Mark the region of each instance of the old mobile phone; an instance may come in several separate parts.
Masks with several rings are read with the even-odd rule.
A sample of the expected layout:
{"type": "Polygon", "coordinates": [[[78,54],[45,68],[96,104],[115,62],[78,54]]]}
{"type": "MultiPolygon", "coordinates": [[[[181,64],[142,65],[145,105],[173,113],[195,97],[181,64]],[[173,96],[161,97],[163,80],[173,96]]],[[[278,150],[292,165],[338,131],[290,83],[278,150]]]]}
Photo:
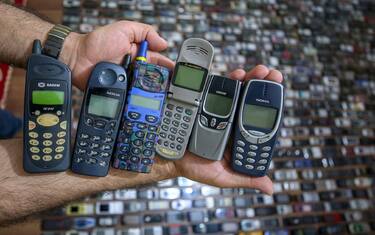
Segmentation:
{"type": "Polygon", "coordinates": [[[196,122],[195,122],[189,144],[189,151],[204,158],[212,160],[221,160],[223,156],[226,145],[231,132],[232,123],[236,112],[237,103],[241,87],[241,82],[237,80],[233,80],[222,76],[212,75],[209,80],[202,103],[199,109],[196,122]]]}
{"type": "Polygon", "coordinates": [[[71,169],[75,173],[94,176],[107,176],[111,158],[121,119],[121,116],[124,105],[127,89],[127,77],[125,69],[119,65],[107,62],[101,62],[96,65],[92,72],[88,81],[84,98],[82,105],[80,117],[78,125],[71,169]]]}
{"type": "Polygon", "coordinates": [[[124,169],[132,171],[146,173],[150,172],[152,166],[155,153],[155,146],[158,134],[157,131],[161,122],[161,114],[167,91],[169,79],[169,71],[167,68],[152,64],[147,63],[146,59],[147,45],[147,41],[142,41],[140,48],[132,73],[132,82],[128,94],[126,107],[123,113],[123,119],[117,140],[117,144],[114,156],[113,165],[114,168],[124,169]]]}
{"type": "Polygon", "coordinates": [[[70,161],[70,137],[71,115],[71,72],[68,66],[54,58],[42,54],[42,48],[39,40],[35,40],[33,44],[33,52],[28,60],[25,89],[24,122],[24,134],[23,138],[24,144],[23,165],[25,172],[34,173],[64,171],[69,167],[70,161]]]}
{"type": "Polygon", "coordinates": [[[194,124],[198,108],[200,104],[207,78],[214,54],[214,48],[209,42],[203,39],[195,38],[191,38],[184,41],[179,54],[165,105],[163,111],[163,116],[160,133],[156,148],[157,153],[161,156],[168,159],[178,159],[182,158],[185,152],[192,128],[194,124]]]}
{"type": "Polygon", "coordinates": [[[280,127],[283,109],[283,86],[275,82],[264,80],[257,80],[255,79],[248,82],[243,90],[241,103],[238,109],[238,114],[237,121],[235,125],[235,137],[232,152],[232,167],[234,171],[257,177],[264,176],[269,166],[278,131],[280,127]]]}

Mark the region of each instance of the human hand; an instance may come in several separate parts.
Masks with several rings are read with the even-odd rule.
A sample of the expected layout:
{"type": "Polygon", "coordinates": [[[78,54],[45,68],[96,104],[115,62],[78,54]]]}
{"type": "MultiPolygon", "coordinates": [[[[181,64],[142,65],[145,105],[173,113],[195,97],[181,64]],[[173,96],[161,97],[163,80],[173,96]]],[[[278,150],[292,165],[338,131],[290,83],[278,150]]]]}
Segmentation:
{"type": "Polygon", "coordinates": [[[102,61],[106,61],[120,64],[125,54],[130,53],[134,59],[136,55],[140,41],[147,40],[149,44],[149,50],[147,54],[148,62],[173,69],[174,62],[162,55],[157,53],[167,48],[167,42],[162,38],[158,34],[152,27],[152,26],[136,22],[126,21],[120,21],[101,27],[88,34],[82,34],[72,33],[67,37],[62,51],[60,57],[62,61],[69,65],[72,72],[73,84],[83,90],[93,67],[98,63],[102,61]]]}
{"type": "MultiPolygon", "coordinates": [[[[272,182],[268,176],[260,177],[256,178],[237,173],[232,170],[230,165],[231,161],[231,151],[227,148],[224,154],[224,158],[219,161],[212,161],[197,156],[187,151],[183,158],[174,162],[176,174],[196,181],[219,187],[242,187],[259,189],[261,191],[268,194],[272,194],[273,190],[273,186],[272,182]]],[[[270,80],[281,83],[283,79],[282,74],[277,70],[270,70],[266,67],[262,65],[259,65],[247,73],[243,69],[238,69],[232,72],[229,76],[232,79],[247,81],[254,78],[270,80]]]]}

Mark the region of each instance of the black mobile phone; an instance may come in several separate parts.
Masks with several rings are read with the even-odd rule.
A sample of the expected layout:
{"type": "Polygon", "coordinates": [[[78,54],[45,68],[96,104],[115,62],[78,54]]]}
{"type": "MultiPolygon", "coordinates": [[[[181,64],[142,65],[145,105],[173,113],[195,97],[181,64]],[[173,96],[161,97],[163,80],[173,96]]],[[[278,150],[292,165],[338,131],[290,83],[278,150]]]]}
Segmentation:
{"type": "Polygon", "coordinates": [[[283,86],[275,82],[264,80],[258,80],[254,79],[246,83],[245,87],[243,90],[241,103],[239,107],[237,121],[235,127],[235,136],[232,154],[232,167],[234,171],[257,177],[264,176],[270,164],[272,158],[272,154],[278,131],[280,127],[283,108],[283,86]]]}
{"type": "Polygon", "coordinates": [[[87,85],[78,125],[72,161],[72,171],[79,174],[95,176],[107,176],[111,158],[118,131],[127,91],[127,75],[125,69],[119,65],[107,62],[101,62],[96,65],[91,74],[87,85]]]}
{"type": "Polygon", "coordinates": [[[23,138],[24,144],[23,165],[25,172],[34,173],[63,171],[69,168],[70,160],[70,137],[71,115],[71,72],[67,65],[51,57],[42,54],[42,48],[39,40],[35,40],[33,46],[33,53],[28,59],[25,89],[24,114],[24,134],[23,138]]]}

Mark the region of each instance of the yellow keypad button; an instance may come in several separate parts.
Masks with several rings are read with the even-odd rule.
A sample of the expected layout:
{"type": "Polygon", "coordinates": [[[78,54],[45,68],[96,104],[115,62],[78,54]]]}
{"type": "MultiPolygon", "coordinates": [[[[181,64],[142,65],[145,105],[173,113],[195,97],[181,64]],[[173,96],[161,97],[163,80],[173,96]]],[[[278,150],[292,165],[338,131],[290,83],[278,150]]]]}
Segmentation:
{"type": "Polygon", "coordinates": [[[38,117],[36,122],[42,126],[46,127],[50,127],[58,124],[59,122],[59,117],[53,114],[43,114],[39,116],[38,117]]]}
{"type": "Polygon", "coordinates": [[[65,139],[59,139],[56,141],[57,145],[63,145],[65,143],[65,139]]]}
{"type": "Polygon", "coordinates": [[[35,146],[37,146],[39,143],[39,141],[34,139],[30,139],[32,140],[29,140],[29,144],[35,146]]]}
{"type": "Polygon", "coordinates": [[[50,155],[45,155],[41,158],[45,161],[51,161],[52,160],[52,156],[50,155]]]}
{"type": "Polygon", "coordinates": [[[60,123],[60,127],[64,130],[66,130],[67,126],[67,121],[64,121],[60,123]]]}
{"type": "Polygon", "coordinates": [[[53,151],[52,150],[51,148],[44,148],[42,151],[44,152],[42,153],[49,154],[53,151]]]}
{"type": "Polygon", "coordinates": [[[38,155],[32,155],[31,158],[36,161],[40,160],[40,156],[38,155]]]}
{"type": "Polygon", "coordinates": [[[159,149],[161,152],[171,156],[178,155],[178,152],[164,148],[160,147],[159,149]]]}
{"type": "Polygon", "coordinates": [[[58,154],[59,153],[64,151],[64,147],[62,146],[57,147],[55,150],[58,154]]]}
{"type": "Polygon", "coordinates": [[[43,138],[48,139],[52,138],[53,134],[52,136],[52,133],[44,133],[43,136],[43,138]]]}
{"type": "Polygon", "coordinates": [[[54,157],[54,159],[58,160],[62,158],[64,156],[61,154],[56,154],[54,157]]]}
{"type": "Polygon", "coordinates": [[[51,146],[53,142],[49,140],[45,140],[44,142],[43,140],[43,145],[46,146],[51,146]]]}
{"type": "Polygon", "coordinates": [[[36,123],[32,121],[29,121],[28,124],[28,128],[29,130],[33,130],[36,126],[36,123]]]}
{"type": "Polygon", "coordinates": [[[66,136],[66,132],[64,131],[60,131],[62,132],[58,132],[57,135],[58,138],[62,138],[66,136]]]}
{"type": "Polygon", "coordinates": [[[30,150],[32,153],[39,153],[40,151],[40,149],[36,147],[31,147],[30,150]]]}
{"type": "Polygon", "coordinates": [[[32,138],[37,138],[38,137],[38,133],[34,132],[29,132],[29,136],[32,138]]]}

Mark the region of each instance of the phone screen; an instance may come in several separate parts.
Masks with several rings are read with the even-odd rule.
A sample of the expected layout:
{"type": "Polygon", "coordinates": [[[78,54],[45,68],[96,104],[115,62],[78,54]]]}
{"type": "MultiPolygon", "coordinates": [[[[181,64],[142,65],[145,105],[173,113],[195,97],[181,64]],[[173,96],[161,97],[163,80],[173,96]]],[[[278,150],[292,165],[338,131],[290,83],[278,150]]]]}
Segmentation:
{"type": "Polygon", "coordinates": [[[272,129],[275,123],[277,116],[278,109],[267,107],[249,104],[246,104],[244,109],[243,116],[242,120],[243,118],[244,125],[252,126],[258,128],[268,129],[272,129]]]}
{"type": "Polygon", "coordinates": [[[207,112],[218,115],[222,116],[226,116],[230,114],[232,103],[232,98],[221,95],[216,94],[212,93],[208,93],[205,101],[205,105],[204,107],[207,112]]]}
{"type": "Polygon", "coordinates": [[[130,104],[133,105],[142,107],[154,110],[159,110],[160,108],[161,101],[160,100],[156,100],[146,97],[145,97],[138,95],[132,95],[131,97],[130,104]]]}
{"type": "Polygon", "coordinates": [[[32,103],[38,105],[63,105],[64,101],[64,93],[63,91],[49,90],[36,90],[32,92],[32,103]]]}
{"type": "Polygon", "coordinates": [[[182,64],[178,64],[176,74],[175,73],[174,85],[189,89],[196,91],[202,91],[203,87],[204,79],[206,75],[207,70],[203,68],[188,66],[182,64]]]}
{"type": "Polygon", "coordinates": [[[113,118],[116,117],[120,103],[121,102],[117,99],[112,98],[110,97],[97,95],[91,94],[88,109],[88,113],[91,114],[95,115],[109,118],[113,118]]]}

